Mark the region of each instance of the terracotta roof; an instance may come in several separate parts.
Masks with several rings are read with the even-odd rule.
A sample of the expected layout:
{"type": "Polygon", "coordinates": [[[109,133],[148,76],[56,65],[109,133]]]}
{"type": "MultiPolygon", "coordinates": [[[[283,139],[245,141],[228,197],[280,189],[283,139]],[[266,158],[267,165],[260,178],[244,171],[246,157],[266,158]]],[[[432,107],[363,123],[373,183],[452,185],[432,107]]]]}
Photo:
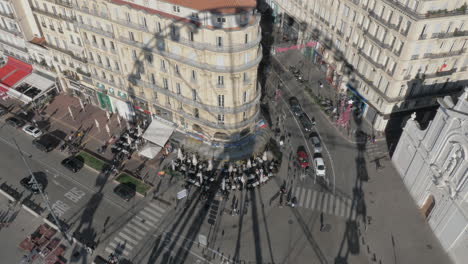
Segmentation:
{"type": "Polygon", "coordinates": [[[175,5],[178,5],[197,10],[201,11],[204,10],[218,10],[224,13],[234,13],[237,8],[256,8],[256,0],[162,0],[175,5]]]}

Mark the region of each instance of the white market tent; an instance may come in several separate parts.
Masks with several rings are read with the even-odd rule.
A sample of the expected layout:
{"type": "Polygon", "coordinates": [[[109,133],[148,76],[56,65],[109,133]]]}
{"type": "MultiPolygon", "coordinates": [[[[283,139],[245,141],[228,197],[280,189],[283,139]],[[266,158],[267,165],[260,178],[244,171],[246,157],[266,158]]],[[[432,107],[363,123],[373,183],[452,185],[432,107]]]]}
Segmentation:
{"type": "Polygon", "coordinates": [[[153,119],[151,123],[143,135],[144,139],[161,147],[164,147],[166,143],[172,134],[174,130],[173,126],[169,124],[157,119],[153,119]]]}
{"type": "Polygon", "coordinates": [[[153,159],[159,153],[162,148],[162,147],[156,145],[151,143],[147,143],[140,151],[139,154],[146,157],[150,159],[153,159]]]}

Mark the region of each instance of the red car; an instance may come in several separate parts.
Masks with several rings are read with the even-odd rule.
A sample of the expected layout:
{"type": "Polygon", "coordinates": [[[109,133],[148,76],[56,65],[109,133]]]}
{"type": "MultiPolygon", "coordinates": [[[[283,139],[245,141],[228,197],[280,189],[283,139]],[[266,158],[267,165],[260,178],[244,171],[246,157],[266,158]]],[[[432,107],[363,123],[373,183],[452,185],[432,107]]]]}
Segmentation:
{"type": "Polygon", "coordinates": [[[297,153],[297,159],[299,164],[301,168],[305,168],[309,167],[309,159],[307,154],[305,150],[301,150],[300,148],[297,153]]]}

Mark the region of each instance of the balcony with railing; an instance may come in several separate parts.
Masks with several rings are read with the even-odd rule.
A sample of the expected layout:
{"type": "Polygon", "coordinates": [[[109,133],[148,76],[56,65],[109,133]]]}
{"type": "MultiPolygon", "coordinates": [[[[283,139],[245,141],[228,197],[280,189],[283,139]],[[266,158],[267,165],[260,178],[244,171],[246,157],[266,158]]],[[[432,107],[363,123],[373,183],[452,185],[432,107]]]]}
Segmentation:
{"type": "Polygon", "coordinates": [[[149,30],[147,26],[145,25],[139,24],[135,22],[123,19],[117,18],[112,18],[111,20],[123,26],[132,28],[133,29],[141,31],[148,32],[149,34],[149,30]]]}
{"type": "MultiPolygon", "coordinates": [[[[20,51],[24,53],[27,53],[28,51],[25,47],[17,46],[19,45],[9,42],[8,42],[4,40],[0,39],[0,43],[8,46],[20,51]]],[[[7,47],[6,49],[5,47],[4,51],[8,51],[7,47]]]]}
{"type": "Polygon", "coordinates": [[[384,67],[383,65],[377,62],[372,58],[362,51],[362,49],[358,49],[358,54],[362,57],[364,58],[373,65],[374,65],[374,67],[381,69],[385,68],[384,67]]]}
{"type": "Polygon", "coordinates": [[[4,12],[1,8],[0,11],[0,16],[6,17],[12,19],[16,18],[14,17],[16,16],[12,13],[10,13],[4,12]]]}
{"type": "Polygon", "coordinates": [[[79,22],[76,22],[77,26],[83,29],[96,33],[100,35],[102,35],[106,36],[110,38],[114,38],[114,33],[103,29],[102,28],[98,28],[90,25],[79,22]]]}
{"type": "Polygon", "coordinates": [[[212,121],[208,120],[198,117],[198,118],[192,115],[187,113],[184,111],[179,111],[178,113],[182,115],[185,118],[206,126],[217,129],[239,129],[256,122],[258,117],[259,117],[260,111],[257,109],[256,113],[251,117],[239,122],[233,123],[234,124],[230,123],[216,121],[212,121]]]}
{"type": "Polygon", "coordinates": [[[107,79],[95,74],[91,74],[92,78],[98,81],[117,88],[123,89],[123,85],[120,84],[115,81],[115,79],[113,80],[107,79]]]}
{"type": "MultiPolygon", "coordinates": [[[[183,63],[190,65],[197,68],[215,72],[221,72],[225,73],[230,72],[238,72],[247,70],[259,64],[262,58],[262,48],[260,45],[257,53],[257,57],[255,59],[241,65],[230,65],[224,66],[202,63],[184,56],[182,56],[163,50],[162,50],[157,47],[150,47],[142,43],[135,40],[132,40],[127,37],[121,36],[117,39],[124,43],[144,50],[145,51],[154,53],[177,61],[183,63]]],[[[134,58],[135,60],[138,58],[134,58]]]]}
{"type": "Polygon", "coordinates": [[[432,59],[448,57],[455,56],[463,54],[466,50],[467,49],[461,49],[461,50],[449,52],[441,53],[425,53],[423,57],[423,58],[427,58],[432,59]]]}
{"type": "Polygon", "coordinates": [[[209,112],[224,113],[238,113],[246,111],[251,108],[258,104],[260,99],[260,93],[251,101],[236,107],[223,107],[205,104],[198,100],[194,100],[191,98],[185,97],[180,94],[175,93],[165,88],[161,87],[156,84],[151,83],[143,80],[135,80],[136,84],[142,87],[149,88],[158,93],[174,98],[178,101],[191,106],[201,109],[203,109],[209,112]]]}
{"type": "Polygon", "coordinates": [[[401,3],[397,0],[383,0],[386,4],[398,10],[408,16],[411,17],[416,20],[423,19],[437,18],[451,16],[458,16],[465,15],[467,14],[466,10],[462,7],[454,10],[448,11],[445,9],[443,10],[429,11],[423,14],[418,12],[417,10],[411,8],[407,5],[405,5],[401,3]]]}
{"type": "Polygon", "coordinates": [[[445,71],[441,71],[434,73],[430,74],[426,74],[425,73],[424,78],[434,78],[447,76],[451,75],[457,71],[457,68],[453,68],[453,69],[445,71]]]}
{"type": "Polygon", "coordinates": [[[94,9],[90,9],[86,6],[81,6],[74,4],[73,5],[74,9],[78,10],[84,13],[85,13],[101,18],[105,19],[109,19],[109,17],[108,13],[103,12],[99,12],[99,11],[94,9]]]}
{"type": "Polygon", "coordinates": [[[53,3],[64,7],[71,8],[72,6],[71,0],[45,0],[51,3],[53,3]]]}
{"type": "Polygon", "coordinates": [[[54,45],[50,43],[45,43],[46,47],[53,49],[60,52],[68,55],[74,59],[79,61],[83,63],[87,63],[88,62],[86,58],[76,55],[71,51],[54,45]]]}
{"type": "Polygon", "coordinates": [[[384,43],[384,41],[382,41],[368,32],[368,31],[363,30],[363,35],[370,39],[371,41],[375,43],[381,47],[385,49],[391,50],[391,48],[389,44],[384,43]]]}
{"type": "Polygon", "coordinates": [[[431,37],[433,38],[437,38],[441,39],[446,38],[459,37],[468,36],[468,31],[458,31],[458,30],[453,32],[439,33],[433,33],[431,37]]]}
{"type": "Polygon", "coordinates": [[[2,30],[10,33],[15,35],[16,36],[21,36],[21,32],[18,30],[17,29],[4,27],[0,24],[0,30],[2,30]]]}
{"type": "Polygon", "coordinates": [[[171,40],[177,43],[194,48],[200,50],[207,50],[215,52],[239,52],[247,50],[258,46],[261,40],[261,35],[259,35],[256,39],[247,43],[243,44],[231,44],[227,43],[227,44],[221,46],[217,45],[214,44],[191,41],[188,39],[180,37],[171,40]]]}
{"type": "Polygon", "coordinates": [[[39,14],[43,15],[57,19],[61,20],[65,20],[73,23],[74,22],[76,21],[76,17],[74,16],[68,16],[63,14],[57,13],[51,13],[50,11],[46,11],[38,8],[32,8],[33,11],[39,14]]]}

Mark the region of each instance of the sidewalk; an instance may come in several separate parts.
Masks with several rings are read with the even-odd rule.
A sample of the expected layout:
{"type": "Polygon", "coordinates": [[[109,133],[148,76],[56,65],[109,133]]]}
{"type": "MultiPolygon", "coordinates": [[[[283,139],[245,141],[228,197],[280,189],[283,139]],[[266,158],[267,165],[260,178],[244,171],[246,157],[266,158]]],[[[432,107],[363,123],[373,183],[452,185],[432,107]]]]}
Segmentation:
{"type": "MultiPolygon", "coordinates": [[[[331,100],[335,105],[339,95],[337,90],[328,84],[325,78],[325,72],[323,72],[314,64],[304,58],[300,51],[294,50],[280,53],[273,56],[272,62],[277,65],[273,67],[276,71],[280,71],[289,77],[290,81],[294,81],[298,87],[304,87],[304,84],[299,83],[289,71],[289,66],[295,66],[296,68],[300,68],[303,73],[303,78],[309,80],[307,86],[315,96],[331,100]],[[323,83],[323,88],[320,89],[319,82],[323,83]]],[[[336,124],[332,119],[332,118],[324,113],[327,118],[347,141],[353,143],[357,143],[355,133],[359,130],[368,135],[375,135],[377,141],[386,141],[383,133],[376,132],[368,121],[363,118],[359,125],[352,114],[351,115],[348,128],[345,128],[336,124]]]]}

